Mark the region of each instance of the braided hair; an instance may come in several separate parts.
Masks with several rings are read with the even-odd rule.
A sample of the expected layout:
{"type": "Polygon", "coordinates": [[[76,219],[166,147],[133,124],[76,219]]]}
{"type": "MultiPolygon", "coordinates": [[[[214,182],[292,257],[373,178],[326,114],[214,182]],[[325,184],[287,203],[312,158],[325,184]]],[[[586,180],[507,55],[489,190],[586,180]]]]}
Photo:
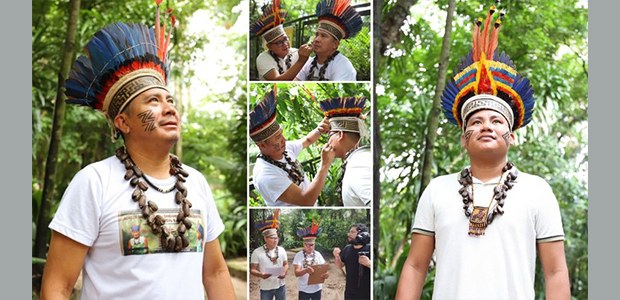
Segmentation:
{"type": "MultiPolygon", "coordinates": [[[[269,49],[269,53],[276,63],[280,75],[284,73],[284,71],[279,61],[279,57],[273,52],[270,50],[269,49]]],[[[287,70],[291,67],[292,54],[288,54],[285,58],[285,63],[287,70]]]]}
{"type": "MultiPolygon", "coordinates": [[[[318,80],[320,81],[324,81],[329,80],[324,77],[327,68],[330,62],[340,53],[337,49],[331,56],[329,56],[325,62],[319,70],[319,76],[318,80]]],[[[310,70],[306,79],[307,80],[312,80],[313,74],[314,76],[314,71],[317,67],[318,61],[317,56],[315,56],[312,61],[310,70]]]]}

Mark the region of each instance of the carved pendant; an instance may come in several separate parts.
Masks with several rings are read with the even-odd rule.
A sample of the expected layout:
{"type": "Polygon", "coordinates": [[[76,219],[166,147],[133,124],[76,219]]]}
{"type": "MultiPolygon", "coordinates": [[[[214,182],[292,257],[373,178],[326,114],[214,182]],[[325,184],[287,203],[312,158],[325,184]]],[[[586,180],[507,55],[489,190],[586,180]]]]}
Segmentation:
{"type": "Polygon", "coordinates": [[[469,230],[468,234],[471,236],[477,236],[484,235],[487,224],[488,207],[475,206],[472,213],[470,217],[469,226],[469,230]]]}

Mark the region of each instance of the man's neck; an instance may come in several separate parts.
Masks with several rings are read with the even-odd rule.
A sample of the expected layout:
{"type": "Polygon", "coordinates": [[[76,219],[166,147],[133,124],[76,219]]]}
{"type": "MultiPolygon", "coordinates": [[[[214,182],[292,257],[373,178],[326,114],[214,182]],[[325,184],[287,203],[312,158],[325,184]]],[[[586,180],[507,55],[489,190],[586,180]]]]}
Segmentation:
{"type": "Polygon", "coordinates": [[[327,53],[323,53],[321,54],[317,53],[317,63],[322,65],[323,64],[324,64],[327,59],[333,55],[336,51],[337,50],[334,50],[327,53]]]}
{"type": "Polygon", "coordinates": [[[130,142],[125,143],[127,150],[133,161],[144,173],[155,178],[162,179],[170,178],[170,163],[169,152],[170,148],[162,147],[149,147],[148,149],[130,142]]]}
{"type": "Polygon", "coordinates": [[[501,176],[503,172],[503,168],[506,164],[506,157],[502,160],[498,160],[491,162],[484,162],[473,160],[471,162],[471,167],[470,171],[471,171],[473,177],[475,177],[483,182],[486,182],[494,178],[501,176]]]}
{"type": "Polygon", "coordinates": [[[272,250],[278,247],[276,246],[278,245],[275,245],[271,247],[269,245],[265,244],[265,246],[268,250],[272,250]]]}
{"type": "Polygon", "coordinates": [[[281,160],[284,156],[284,155],[285,154],[281,153],[277,155],[268,155],[263,153],[261,153],[265,156],[275,161],[277,161],[281,160]]]}

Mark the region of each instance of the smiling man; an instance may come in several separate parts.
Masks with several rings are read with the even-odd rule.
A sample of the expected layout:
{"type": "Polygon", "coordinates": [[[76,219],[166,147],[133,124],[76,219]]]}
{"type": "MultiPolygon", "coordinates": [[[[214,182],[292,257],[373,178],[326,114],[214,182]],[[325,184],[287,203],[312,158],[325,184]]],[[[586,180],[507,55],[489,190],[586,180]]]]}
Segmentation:
{"type": "Polygon", "coordinates": [[[282,25],[286,18],[287,14],[283,4],[278,0],[273,0],[272,3],[263,7],[263,14],[250,28],[250,32],[257,36],[261,36],[267,49],[259,54],[256,60],[256,65],[260,79],[272,81],[293,80],[308,59],[312,49],[308,44],[302,44],[299,49],[291,48],[291,43],[282,25]]]}
{"type": "Polygon", "coordinates": [[[204,299],[205,290],[210,299],[230,299],[235,298],[229,273],[217,238],[224,228],[207,182],[200,172],[180,162],[178,158],[168,152],[179,139],[181,131],[180,117],[175,107],[175,101],[166,87],[168,70],[166,55],[169,40],[157,39],[156,36],[164,36],[157,17],[155,30],[144,25],[118,23],[110,25],[97,32],[86,47],[87,56],[80,56],[75,64],[65,85],[69,103],[89,106],[103,112],[112,127],[114,139],[122,137],[125,145],[117,149],[116,155],[87,166],[76,175],[66,189],[55,216],[50,225],[52,236],[43,278],[41,299],[69,299],[78,275],[83,271],[83,287],[81,293],[82,299],[109,299],[127,297],[135,299],[204,299]],[[203,240],[195,239],[198,227],[205,227],[203,240]]]}
{"type": "Polygon", "coordinates": [[[526,125],[531,121],[534,105],[533,91],[529,81],[517,73],[514,65],[508,56],[496,50],[501,16],[491,25],[495,7],[491,7],[482,32],[480,20],[474,24],[472,50],[458,67],[458,72],[445,88],[442,98],[442,106],[449,121],[458,125],[462,129],[461,142],[472,164],[458,173],[438,177],[432,180],[421,195],[414,218],[410,251],[401,273],[396,299],[419,299],[433,252],[435,253],[436,269],[433,293],[433,299],[535,299],[534,286],[536,259],[538,254],[544,273],[547,299],[570,299],[570,289],[563,242],[564,236],[558,203],[550,187],[544,179],[518,170],[506,157],[514,141],[514,131],[526,125]]]}
{"type": "Polygon", "coordinates": [[[315,38],[312,44],[312,49],[316,56],[312,59],[307,61],[295,79],[297,80],[320,81],[355,81],[357,72],[349,60],[337,50],[342,39],[347,39],[353,37],[358,34],[362,27],[362,20],[360,15],[354,8],[349,5],[350,0],[321,0],[316,7],[316,14],[318,18],[318,27],[315,34],[315,38]]]}
{"type": "Polygon", "coordinates": [[[326,117],[318,124],[316,129],[309,132],[304,138],[294,141],[287,141],[283,135],[282,130],[276,119],[276,85],[274,89],[259,102],[250,114],[250,136],[260,150],[253,171],[253,179],[255,187],[263,198],[267,206],[315,206],[325,183],[330,166],[334,158],[333,146],[326,144],[322,149],[320,167],[315,178],[311,181],[307,178],[301,165],[297,158],[301,151],[317,141],[321,134],[329,132],[329,124],[326,117]]]}

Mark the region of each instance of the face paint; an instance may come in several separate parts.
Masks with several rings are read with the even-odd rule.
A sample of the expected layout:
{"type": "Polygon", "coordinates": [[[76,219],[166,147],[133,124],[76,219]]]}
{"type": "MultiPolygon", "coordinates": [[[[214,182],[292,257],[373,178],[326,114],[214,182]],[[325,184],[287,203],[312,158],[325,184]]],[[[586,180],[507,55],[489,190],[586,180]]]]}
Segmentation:
{"type": "Polygon", "coordinates": [[[138,116],[141,120],[142,125],[144,128],[145,132],[149,132],[153,131],[156,127],[154,123],[155,117],[154,119],[153,113],[151,110],[147,110],[138,114],[138,116]]]}
{"type": "Polygon", "coordinates": [[[511,145],[510,144],[509,138],[510,136],[510,132],[508,131],[502,135],[503,138],[507,146],[511,145]]]}
{"type": "Polygon", "coordinates": [[[468,130],[464,133],[465,143],[467,145],[468,145],[472,134],[473,132],[473,130],[468,130]]]}

